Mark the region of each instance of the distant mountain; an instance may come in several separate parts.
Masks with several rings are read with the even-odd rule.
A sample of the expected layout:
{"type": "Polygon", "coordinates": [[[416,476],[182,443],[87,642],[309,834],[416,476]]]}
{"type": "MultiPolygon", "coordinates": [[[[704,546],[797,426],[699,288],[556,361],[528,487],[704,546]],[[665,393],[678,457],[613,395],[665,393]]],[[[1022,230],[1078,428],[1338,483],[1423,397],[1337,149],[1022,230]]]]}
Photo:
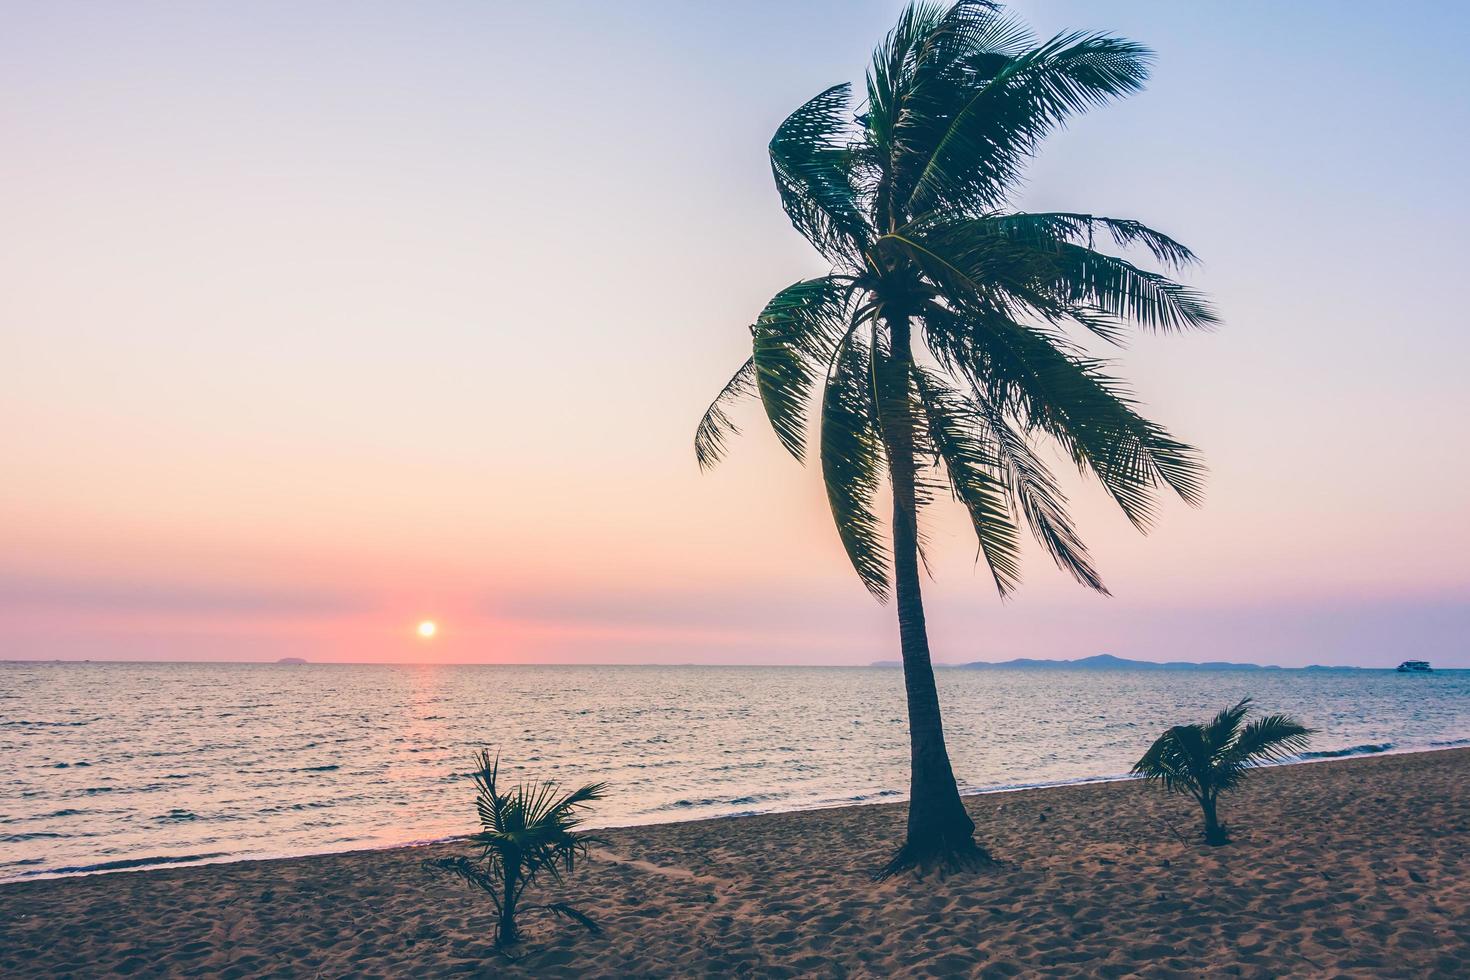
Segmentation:
{"type": "MultiPolygon", "coordinates": [[[[960,664],[934,663],[935,668],[972,669],[1046,669],[1101,670],[1217,670],[1272,671],[1299,669],[1313,671],[1358,670],[1363,668],[1314,665],[1303,668],[1287,668],[1279,666],[1229,662],[1197,662],[1175,661],[1162,663],[1127,659],[1108,654],[1100,654],[1073,660],[1056,660],[1021,658],[1000,662],[979,661],[960,664]]],[[[870,667],[902,667],[902,662],[898,660],[881,660],[870,663],[870,667]]]]}
{"type": "Polygon", "coordinates": [[[308,663],[304,658],[294,657],[283,657],[276,661],[277,664],[286,665],[300,665],[308,663]]]}
{"type": "Polygon", "coordinates": [[[1125,659],[1108,654],[1100,654],[1075,660],[1050,660],[1023,658],[997,663],[985,662],[974,662],[958,665],[961,669],[981,669],[1004,668],[1111,670],[1119,669],[1160,670],[1281,670],[1286,668],[1245,663],[1219,662],[1207,662],[1201,663],[1177,661],[1163,663],[1125,659]]]}

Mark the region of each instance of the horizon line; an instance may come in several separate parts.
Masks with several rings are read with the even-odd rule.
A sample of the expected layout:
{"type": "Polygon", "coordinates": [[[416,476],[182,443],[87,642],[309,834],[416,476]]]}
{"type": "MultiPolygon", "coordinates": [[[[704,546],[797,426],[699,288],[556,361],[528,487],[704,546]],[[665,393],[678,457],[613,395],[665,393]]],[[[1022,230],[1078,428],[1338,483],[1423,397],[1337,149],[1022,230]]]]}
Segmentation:
{"type": "MultiPolygon", "coordinates": [[[[356,661],[293,659],[299,661],[214,659],[207,660],[167,659],[12,658],[0,656],[0,664],[112,664],[133,665],[156,664],[294,666],[497,667],[598,667],[679,668],[700,667],[724,668],[843,669],[895,669],[903,666],[899,660],[884,660],[847,664],[825,663],[752,663],[730,662],[707,663],[693,662],[662,663],[652,662],[619,662],[597,663],[562,661],[356,661]]],[[[1200,667],[1211,665],[1268,670],[1380,670],[1394,672],[1397,666],[1363,666],[1347,664],[1314,664],[1291,666],[1243,661],[1157,661],[1128,658],[1115,658],[1126,662],[1165,667],[1176,664],[1200,667]]],[[[975,664],[1002,666],[1019,660],[1039,664],[1074,664],[1108,654],[1093,654],[1086,657],[1067,659],[1023,657],[1000,661],[974,660],[959,662],[932,662],[935,668],[963,669],[975,664]]],[[[1434,667],[1435,671],[1470,670],[1470,666],[1434,667]]]]}

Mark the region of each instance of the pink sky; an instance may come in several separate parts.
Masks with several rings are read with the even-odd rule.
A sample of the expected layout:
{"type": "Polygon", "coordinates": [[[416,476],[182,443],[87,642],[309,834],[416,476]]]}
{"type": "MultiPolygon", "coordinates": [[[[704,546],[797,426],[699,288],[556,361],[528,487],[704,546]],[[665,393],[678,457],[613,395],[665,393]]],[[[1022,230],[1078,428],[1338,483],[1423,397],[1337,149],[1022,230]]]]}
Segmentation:
{"type": "MultiPolygon", "coordinates": [[[[779,117],[827,84],[854,77],[899,4],[787,7],[773,3],[709,10],[512,5],[364,6],[356,19],[327,19],[293,5],[35,5],[13,18],[0,42],[0,223],[0,419],[0,658],[862,663],[896,655],[892,610],[873,604],[844,563],[815,474],[786,459],[755,414],[723,467],[701,476],[689,445],[699,412],[741,359],[746,324],[773,290],[823,267],[784,222],[762,152],[779,117]],[[532,52],[514,38],[556,32],[566,47],[532,52]],[[443,627],[429,643],[412,632],[423,617],[443,627]]],[[[1190,243],[1207,261],[1196,282],[1214,295],[1228,323],[1217,335],[1138,340],[1122,361],[1152,413],[1205,450],[1213,472],[1205,508],[1168,507],[1156,533],[1141,538],[1090,488],[1076,487],[1077,514],[1115,598],[1087,596],[1038,559],[1019,598],[998,602],[957,513],[934,528],[943,550],[928,597],[937,660],[1091,656],[1389,665],[1410,656],[1470,667],[1470,468],[1457,425],[1470,414],[1459,285],[1470,210],[1460,173],[1470,119],[1432,50],[1465,19],[1361,10],[1324,24],[1295,9],[1271,14],[1281,30],[1162,2],[1113,11],[1075,3],[1017,5],[1039,30],[1106,27],[1155,45],[1162,57],[1150,91],[1077,126],[1050,143],[1018,203],[1138,217],[1190,243]],[[1392,80],[1370,79],[1327,54],[1368,39],[1406,57],[1392,80]],[[1247,80],[1231,68],[1227,38],[1249,39],[1259,66],[1247,80]],[[1292,36],[1312,26],[1324,48],[1304,56],[1292,36]]]]}

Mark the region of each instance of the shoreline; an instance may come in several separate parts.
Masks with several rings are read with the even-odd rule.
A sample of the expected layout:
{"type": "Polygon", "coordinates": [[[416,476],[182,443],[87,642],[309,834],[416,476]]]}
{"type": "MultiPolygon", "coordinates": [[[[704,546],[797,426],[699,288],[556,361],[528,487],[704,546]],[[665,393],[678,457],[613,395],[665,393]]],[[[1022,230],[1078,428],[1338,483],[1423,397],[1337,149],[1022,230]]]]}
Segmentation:
{"type": "Polygon", "coordinates": [[[871,881],[869,875],[902,836],[904,806],[888,803],[610,829],[590,859],[553,896],[591,914],[605,930],[599,937],[548,919],[531,918],[512,960],[490,948],[493,914],[483,896],[422,871],[422,858],[461,851],[452,843],[13,882],[0,887],[0,973],[17,976],[120,973],[183,974],[439,975],[488,971],[511,976],[862,975],[1110,976],[1295,975],[1455,976],[1470,951],[1470,793],[1470,747],[1263,768],[1221,804],[1235,840],[1229,847],[1208,848],[1192,839],[1199,817],[1193,803],[1132,779],[966,797],[982,839],[1003,863],[976,874],[871,881]]]}
{"type": "MultiPolygon", "coordinates": [[[[0,880],[0,889],[31,882],[65,880],[166,870],[274,862],[415,849],[453,844],[468,837],[468,833],[434,838],[414,839],[365,847],[283,854],[247,855],[162,856],[150,858],[120,858],[93,865],[42,871],[0,880]]],[[[593,817],[584,825],[587,830],[607,831],[694,825],[755,817],[826,812],[856,808],[894,806],[908,802],[907,792],[882,791],[860,800],[849,800],[780,809],[749,811],[676,820],[624,823],[598,823],[593,817]]],[[[1409,756],[1470,748],[1470,737],[1449,739],[1441,744],[1401,747],[1371,744],[1311,753],[1304,757],[1258,767],[1263,770],[1335,762],[1344,763],[1384,757],[1409,756]]],[[[1011,793],[1042,792],[1069,788],[1135,781],[1139,778],[1125,773],[1029,783],[1006,784],[961,790],[961,797],[967,800],[1011,793]]]]}

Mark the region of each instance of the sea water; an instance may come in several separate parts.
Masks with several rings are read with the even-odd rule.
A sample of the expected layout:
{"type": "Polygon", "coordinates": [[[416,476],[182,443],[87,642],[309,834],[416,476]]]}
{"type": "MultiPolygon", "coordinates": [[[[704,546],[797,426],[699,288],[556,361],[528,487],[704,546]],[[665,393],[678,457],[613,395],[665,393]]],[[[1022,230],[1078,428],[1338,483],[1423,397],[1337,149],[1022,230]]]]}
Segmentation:
{"type": "MultiPolygon", "coordinates": [[[[907,783],[908,752],[901,671],[889,668],[0,663],[0,881],[158,865],[328,852],[441,838],[474,831],[472,757],[483,746],[499,751],[507,778],[547,777],[569,785],[606,780],[610,791],[588,822],[610,826],[903,799],[907,783]]],[[[977,791],[1121,776],[1166,726],[1202,719],[1248,694],[1269,711],[1291,713],[1318,730],[1312,758],[1470,745],[1470,670],[1406,676],[1389,671],[1209,671],[940,669],[938,677],[950,753],[964,790],[977,791]]]]}

